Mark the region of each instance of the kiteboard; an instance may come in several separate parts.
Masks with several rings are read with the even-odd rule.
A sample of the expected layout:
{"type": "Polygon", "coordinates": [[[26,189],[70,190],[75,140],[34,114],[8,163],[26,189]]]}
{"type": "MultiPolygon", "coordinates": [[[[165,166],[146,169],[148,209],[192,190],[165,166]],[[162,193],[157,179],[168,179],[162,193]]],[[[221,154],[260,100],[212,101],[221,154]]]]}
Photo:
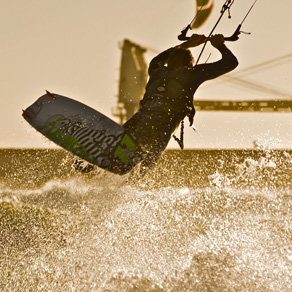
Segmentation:
{"type": "Polygon", "coordinates": [[[39,98],[30,106],[24,110],[22,116],[30,125],[49,139],[74,154],[90,163],[98,166],[113,173],[122,175],[127,173],[145,157],[146,152],[142,145],[138,143],[127,133],[123,127],[99,112],[93,109],[88,106],[70,98],[60,95],[51,93],[47,91],[47,93],[39,98]]]}

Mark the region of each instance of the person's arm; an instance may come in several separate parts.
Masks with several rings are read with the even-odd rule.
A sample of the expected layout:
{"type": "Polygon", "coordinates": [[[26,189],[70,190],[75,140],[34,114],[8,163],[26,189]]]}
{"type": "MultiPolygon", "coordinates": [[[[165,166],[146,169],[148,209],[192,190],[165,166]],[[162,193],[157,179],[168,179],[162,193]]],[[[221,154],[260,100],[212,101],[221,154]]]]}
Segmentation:
{"type": "Polygon", "coordinates": [[[193,34],[188,40],[176,46],[175,48],[182,48],[186,49],[195,47],[199,46],[199,45],[204,43],[206,39],[205,35],[203,35],[193,34]]]}
{"type": "Polygon", "coordinates": [[[193,47],[195,47],[205,42],[206,37],[203,35],[193,34],[188,40],[174,47],[172,47],[164,51],[152,59],[149,65],[149,71],[148,69],[149,75],[150,75],[152,71],[165,66],[167,63],[169,59],[170,55],[172,51],[178,48],[182,48],[187,49],[193,47]]]}
{"type": "Polygon", "coordinates": [[[223,35],[217,35],[211,36],[210,41],[211,45],[214,47],[221,53],[222,57],[219,61],[212,63],[204,64],[196,66],[205,69],[200,73],[203,73],[202,76],[205,80],[213,79],[219,76],[227,73],[235,69],[238,65],[239,64],[237,59],[233,53],[226,47],[224,43],[224,39],[223,35]]]}

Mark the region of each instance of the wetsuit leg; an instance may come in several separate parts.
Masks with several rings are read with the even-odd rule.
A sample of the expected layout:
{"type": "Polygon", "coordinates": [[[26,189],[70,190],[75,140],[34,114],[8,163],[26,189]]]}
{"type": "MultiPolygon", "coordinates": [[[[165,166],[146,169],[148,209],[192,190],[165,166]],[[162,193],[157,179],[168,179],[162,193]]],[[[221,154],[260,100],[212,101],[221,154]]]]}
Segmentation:
{"type": "Polygon", "coordinates": [[[153,143],[152,142],[151,148],[144,160],[142,162],[140,166],[140,175],[143,176],[151,169],[156,165],[163,152],[166,148],[168,144],[171,137],[171,132],[172,134],[171,128],[169,124],[164,125],[164,129],[160,129],[160,131],[159,132],[157,128],[153,133],[152,139],[153,143]]]}
{"type": "Polygon", "coordinates": [[[140,173],[142,177],[145,174],[152,168],[156,165],[162,153],[166,148],[171,137],[172,132],[176,126],[176,121],[169,117],[169,115],[155,113],[149,114],[138,112],[129,120],[123,126],[126,130],[128,134],[132,135],[135,140],[140,143],[145,147],[148,152],[145,158],[142,162],[140,166],[140,173]]]}

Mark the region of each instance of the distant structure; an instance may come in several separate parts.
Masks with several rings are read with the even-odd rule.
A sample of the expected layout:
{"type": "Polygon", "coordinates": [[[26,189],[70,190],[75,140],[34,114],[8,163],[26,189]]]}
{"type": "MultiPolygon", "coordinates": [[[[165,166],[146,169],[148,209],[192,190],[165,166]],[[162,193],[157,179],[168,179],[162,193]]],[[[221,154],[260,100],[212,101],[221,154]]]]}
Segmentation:
{"type": "Polygon", "coordinates": [[[205,111],[241,111],[264,112],[292,112],[292,100],[244,100],[240,101],[220,100],[195,100],[194,103],[196,110],[205,111]]]}
{"type": "Polygon", "coordinates": [[[120,68],[120,73],[118,95],[118,103],[116,108],[114,111],[114,116],[119,117],[119,123],[122,124],[126,121],[133,116],[133,114],[137,111],[139,106],[139,102],[142,98],[144,94],[146,84],[148,75],[147,70],[147,64],[144,57],[144,53],[148,50],[134,43],[127,39],[125,39],[121,48],[122,52],[120,68]]]}
{"type": "MultiPolygon", "coordinates": [[[[138,110],[139,102],[143,96],[148,77],[147,66],[144,56],[144,54],[148,49],[134,43],[127,39],[125,39],[121,48],[122,52],[120,68],[120,74],[118,94],[118,104],[114,111],[113,115],[119,118],[119,123],[122,124],[133,116],[134,113],[138,110]]],[[[234,111],[241,112],[245,111],[254,112],[292,112],[292,99],[260,100],[243,100],[239,101],[227,100],[198,100],[194,99],[194,105],[197,111],[234,111]]],[[[292,59],[292,53],[284,56],[253,66],[242,71],[242,73],[249,73],[256,70],[268,68],[272,66],[277,66],[281,61],[290,62],[292,59]]],[[[283,93],[267,87],[268,86],[261,86],[255,83],[244,81],[239,78],[229,77],[230,81],[239,83],[243,83],[245,88],[250,87],[260,92],[270,91],[270,92],[279,96],[283,95],[283,93]]]]}

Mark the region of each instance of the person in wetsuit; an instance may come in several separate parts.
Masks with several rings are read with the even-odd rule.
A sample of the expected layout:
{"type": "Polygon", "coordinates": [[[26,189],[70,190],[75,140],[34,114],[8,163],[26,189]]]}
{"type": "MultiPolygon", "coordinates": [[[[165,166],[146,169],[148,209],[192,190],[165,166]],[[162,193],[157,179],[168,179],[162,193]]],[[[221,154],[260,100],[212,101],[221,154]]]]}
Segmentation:
{"type": "Polygon", "coordinates": [[[156,164],[161,154],[167,146],[172,134],[181,122],[187,116],[192,126],[195,111],[193,104],[193,97],[197,89],[202,83],[234,70],[238,64],[237,58],[233,54],[225,45],[223,35],[213,35],[209,40],[212,45],[221,53],[222,57],[218,62],[202,64],[193,66],[194,60],[189,48],[198,46],[204,43],[207,38],[203,35],[193,34],[189,40],[175,47],[168,49],[152,59],[148,70],[149,78],[144,96],[140,103],[140,107],[137,113],[123,125],[127,132],[146,148],[147,154],[140,167],[140,174],[143,175],[156,164]]]}

